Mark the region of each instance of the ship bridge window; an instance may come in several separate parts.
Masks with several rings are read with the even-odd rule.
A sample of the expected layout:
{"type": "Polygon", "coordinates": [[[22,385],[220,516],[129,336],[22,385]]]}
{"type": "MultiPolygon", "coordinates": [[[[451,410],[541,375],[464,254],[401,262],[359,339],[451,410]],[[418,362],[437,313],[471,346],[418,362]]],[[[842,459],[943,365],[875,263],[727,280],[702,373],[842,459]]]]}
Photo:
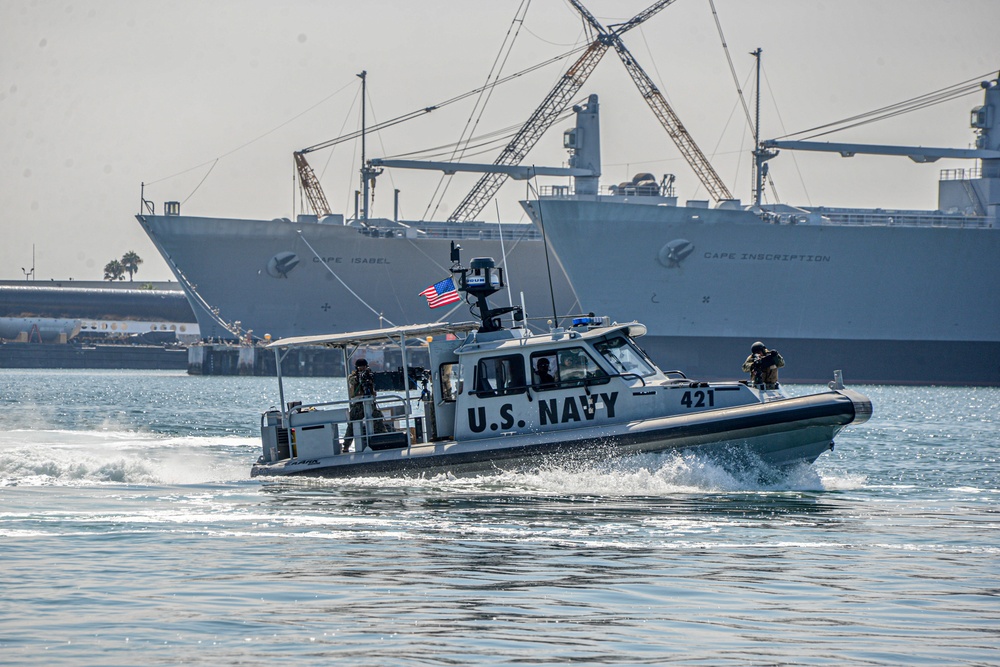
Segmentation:
{"type": "Polygon", "coordinates": [[[502,396],[523,393],[527,388],[524,369],[524,358],[519,354],[483,358],[479,361],[474,370],[474,390],[478,397],[502,396]]]}
{"type": "Polygon", "coordinates": [[[634,374],[644,377],[656,374],[656,370],[646,358],[644,353],[631,341],[625,337],[618,335],[594,344],[595,349],[621,374],[634,374]]]}

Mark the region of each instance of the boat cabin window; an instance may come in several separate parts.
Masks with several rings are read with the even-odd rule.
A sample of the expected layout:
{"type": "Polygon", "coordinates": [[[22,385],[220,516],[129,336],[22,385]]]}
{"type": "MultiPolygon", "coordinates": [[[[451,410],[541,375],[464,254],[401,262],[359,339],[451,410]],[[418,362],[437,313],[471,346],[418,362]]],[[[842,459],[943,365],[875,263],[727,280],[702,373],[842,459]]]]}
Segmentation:
{"type": "Polygon", "coordinates": [[[656,374],[656,370],[647,360],[644,355],[634,343],[624,336],[620,335],[595,343],[594,348],[621,374],[634,374],[644,377],[656,374]]]}
{"type": "Polygon", "coordinates": [[[558,364],[558,360],[555,351],[545,351],[531,354],[530,362],[532,379],[532,386],[537,389],[552,389],[557,387],[556,375],[558,364]]]}
{"type": "Polygon", "coordinates": [[[524,367],[524,358],[519,354],[482,358],[476,365],[474,373],[474,391],[479,397],[500,396],[522,393],[527,389],[524,367]]]}
{"type": "Polygon", "coordinates": [[[607,382],[608,375],[581,346],[533,353],[530,359],[532,373],[532,384],[535,389],[543,390],[582,386],[588,384],[607,382]]]}
{"type": "Polygon", "coordinates": [[[457,362],[442,363],[439,370],[440,382],[440,395],[443,401],[450,402],[454,402],[461,391],[461,381],[459,365],[457,362]]]}

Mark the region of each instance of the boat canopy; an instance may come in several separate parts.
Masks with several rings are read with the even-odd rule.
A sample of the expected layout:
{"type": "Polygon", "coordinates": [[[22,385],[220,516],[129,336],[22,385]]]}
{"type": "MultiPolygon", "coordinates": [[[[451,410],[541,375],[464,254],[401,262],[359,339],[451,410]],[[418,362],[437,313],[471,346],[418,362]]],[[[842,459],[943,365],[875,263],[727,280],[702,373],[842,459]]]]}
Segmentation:
{"type": "Polygon", "coordinates": [[[267,349],[318,346],[341,348],[367,343],[386,342],[397,343],[401,337],[412,337],[451,334],[465,334],[479,328],[480,324],[474,322],[452,323],[437,322],[439,323],[418,324],[344,333],[292,337],[280,339],[267,345],[267,349]]]}

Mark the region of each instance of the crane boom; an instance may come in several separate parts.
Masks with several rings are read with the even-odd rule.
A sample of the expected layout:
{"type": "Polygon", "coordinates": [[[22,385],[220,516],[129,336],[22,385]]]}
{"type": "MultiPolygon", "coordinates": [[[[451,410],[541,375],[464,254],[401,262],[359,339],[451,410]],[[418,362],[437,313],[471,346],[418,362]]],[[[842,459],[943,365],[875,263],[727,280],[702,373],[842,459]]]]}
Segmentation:
{"type": "MultiPolygon", "coordinates": [[[[585,82],[609,47],[595,40],[563,76],[495,160],[495,165],[516,165],[520,163],[542,135],[556,120],[585,82]]],[[[505,182],[508,174],[498,173],[485,173],[451,215],[448,221],[468,221],[474,219],[505,182]]]]}
{"type": "MultiPolygon", "coordinates": [[[[518,165],[558,117],[579,91],[610,46],[601,39],[596,39],[567,71],[493,163],[499,165],[518,165]]],[[[482,176],[451,215],[448,221],[468,221],[474,219],[505,182],[507,175],[502,173],[487,173],[482,176]]],[[[616,33],[624,32],[638,25],[675,0],[660,0],[619,27],[616,33]]]]}
{"type": "Polygon", "coordinates": [[[733,195],[697,145],[663,95],[620,40],[616,37],[614,43],[616,51],[638,87],[641,94],[686,160],[714,200],[732,199],[733,195]]]}
{"type": "Polygon", "coordinates": [[[612,32],[607,31],[587,9],[577,0],[569,0],[584,18],[599,34],[598,40],[613,46],[639,90],[642,96],[709,193],[716,200],[733,198],[731,193],[688,132],[679,118],[654,83],[625,46],[620,36],[624,31],[623,27],[632,27],[632,20],[612,32]]]}
{"type": "Polygon", "coordinates": [[[765,148],[782,148],[786,149],[840,153],[842,157],[852,157],[856,154],[866,154],[896,156],[905,156],[918,163],[926,163],[933,162],[941,158],[976,159],[1000,159],[1000,151],[994,150],[942,148],[931,147],[878,145],[800,141],[766,140],[761,144],[765,148]]]}
{"type": "Polygon", "coordinates": [[[305,157],[304,152],[293,152],[301,187],[311,207],[316,215],[321,217],[332,213],[324,192],[317,177],[305,157]]]}

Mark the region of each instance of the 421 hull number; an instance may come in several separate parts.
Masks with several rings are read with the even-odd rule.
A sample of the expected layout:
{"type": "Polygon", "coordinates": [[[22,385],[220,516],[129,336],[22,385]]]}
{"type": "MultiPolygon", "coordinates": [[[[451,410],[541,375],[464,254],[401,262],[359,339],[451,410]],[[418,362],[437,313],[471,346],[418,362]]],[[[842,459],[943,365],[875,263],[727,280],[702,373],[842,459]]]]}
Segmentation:
{"type": "Polygon", "coordinates": [[[683,395],[680,402],[683,407],[690,408],[697,408],[714,407],[714,390],[708,389],[709,390],[686,391],[683,395]]]}

